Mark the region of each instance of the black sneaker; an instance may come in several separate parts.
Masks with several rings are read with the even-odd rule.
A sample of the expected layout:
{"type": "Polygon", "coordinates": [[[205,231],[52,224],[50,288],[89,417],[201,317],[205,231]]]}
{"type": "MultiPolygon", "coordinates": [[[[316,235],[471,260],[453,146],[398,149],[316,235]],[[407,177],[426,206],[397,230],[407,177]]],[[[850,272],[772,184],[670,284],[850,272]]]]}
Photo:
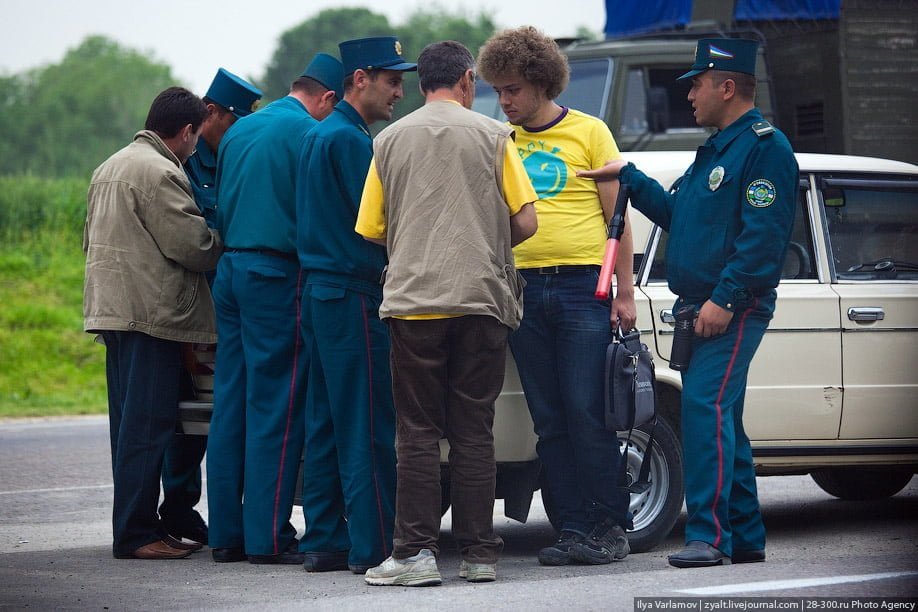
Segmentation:
{"type": "Polygon", "coordinates": [[[630,553],[630,547],[624,529],[609,519],[604,519],[596,525],[589,536],[580,542],[573,545],[570,550],[570,558],[575,561],[586,564],[608,564],[615,560],[623,559],[630,553]]]}
{"type": "Polygon", "coordinates": [[[561,530],[559,539],[551,546],[541,549],[538,554],[539,563],[543,565],[554,566],[567,565],[571,563],[571,547],[584,540],[584,536],[574,531],[561,530]]]}

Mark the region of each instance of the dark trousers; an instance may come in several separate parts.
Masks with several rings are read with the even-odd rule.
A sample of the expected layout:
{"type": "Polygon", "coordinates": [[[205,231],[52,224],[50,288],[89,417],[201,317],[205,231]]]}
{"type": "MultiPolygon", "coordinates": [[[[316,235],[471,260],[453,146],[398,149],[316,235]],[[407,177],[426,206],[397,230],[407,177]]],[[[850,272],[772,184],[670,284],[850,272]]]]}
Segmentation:
{"type": "Polygon", "coordinates": [[[162,473],[163,501],[159,509],[164,527],[171,533],[179,533],[185,528],[191,528],[203,525],[204,521],[194,507],[200,501],[202,490],[201,463],[205,455],[207,444],[207,436],[175,434],[166,452],[162,473]]]}
{"type": "Polygon", "coordinates": [[[439,440],[444,437],[449,441],[450,490],[453,515],[452,531],[463,559],[478,563],[496,563],[504,544],[493,529],[493,512],[496,478],[496,468],[493,437],[494,403],[501,390],[504,377],[508,328],[490,316],[463,316],[455,318],[431,320],[390,320],[392,378],[397,417],[397,491],[393,557],[406,559],[425,547],[438,554],[441,500],[439,440]]]}
{"type": "Polygon", "coordinates": [[[772,316],[773,303],[757,303],[752,307],[735,313],[724,334],[708,338],[694,337],[691,366],[683,375],[682,412],[682,437],[687,515],[685,541],[702,540],[730,555],[735,551],[761,550],[765,548],[765,531],[759,508],[751,446],[742,424],[748,370],[772,316]]]}
{"type": "Polygon", "coordinates": [[[106,365],[114,489],[113,516],[113,552],[116,556],[129,555],[138,548],[160,539],[164,534],[157,513],[163,457],[174,434],[178,405],[181,343],[159,339],[138,332],[104,331],[102,335],[106,346],[106,365]]]}
{"type": "Polygon", "coordinates": [[[303,296],[302,333],[310,357],[306,409],[306,445],[303,486],[303,510],[306,521],[306,531],[301,548],[307,552],[349,551],[348,564],[355,566],[374,566],[391,554],[395,490],[395,421],[389,365],[389,337],[387,328],[377,316],[381,297],[342,287],[315,283],[311,272],[303,296]]]}

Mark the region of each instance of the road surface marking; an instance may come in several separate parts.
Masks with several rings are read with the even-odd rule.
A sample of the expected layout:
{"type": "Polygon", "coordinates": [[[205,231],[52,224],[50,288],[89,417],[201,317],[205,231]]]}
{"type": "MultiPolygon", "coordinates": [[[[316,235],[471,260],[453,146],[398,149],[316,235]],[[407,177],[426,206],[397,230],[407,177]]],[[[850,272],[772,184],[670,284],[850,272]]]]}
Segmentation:
{"type": "Polygon", "coordinates": [[[792,589],[837,584],[862,582],[911,576],[918,576],[918,572],[889,572],[885,573],[815,578],[742,583],[700,588],[682,589],[676,592],[694,595],[724,595],[753,592],[792,589]]]}

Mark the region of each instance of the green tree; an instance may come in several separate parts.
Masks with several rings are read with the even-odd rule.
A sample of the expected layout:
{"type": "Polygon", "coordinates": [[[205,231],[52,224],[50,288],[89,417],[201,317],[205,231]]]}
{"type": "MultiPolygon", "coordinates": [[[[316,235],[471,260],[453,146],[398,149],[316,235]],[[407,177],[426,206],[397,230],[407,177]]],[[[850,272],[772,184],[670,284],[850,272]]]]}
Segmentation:
{"type": "Polygon", "coordinates": [[[30,173],[41,176],[85,176],[107,157],[129,142],[134,132],[142,128],[150,103],[158,92],[176,83],[168,66],[102,36],[91,36],[69,51],[60,63],[33,70],[23,75],[4,78],[0,86],[0,107],[3,117],[0,127],[4,149],[0,149],[0,174],[30,173]]]}
{"type": "Polygon", "coordinates": [[[266,69],[265,75],[260,85],[265,94],[265,101],[277,99],[287,94],[291,83],[302,73],[311,58],[318,52],[325,52],[339,58],[338,43],[344,40],[383,35],[390,35],[393,31],[386,17],[364,8],[336,8],[324,10],[281,34],[277,48],[266,69]]]}
{"type": "MultiPolygon", "coordinates": [[[[301,73],[309,59],[317,52],[326,52],[338,57],[338,43],[344,40],[383,35],[397,35],[402,43],[403,56],[411,62],[428,43],[449,39],[462,42],[476,55],[478,49],[496,29],[492,19],[483,13],[471,17],[461,12],[451,12],[438,8],[420,10],[410,15],[404,24],[391,26],[385,17],[364,8],[325,9],[280,35],[277,49],[266,71],[262,84],[266,99],[276,99],[286,94],[293,79],[301,73]]],[[[418,91],[416,78],[409,72],[405,81],[405,99],[395,107],[396,118],[421,106],[422,99],[418,91]]]]}
{"type": "MultiPolygon", "coordinates": [[[[397,32],[403,47],[404,57],[415,59],[427,44],[445,40],[454,40],[460,42],[470,49],[473,56],[477,56],[478,50],[495,31],[496,27],[492,19],[483,13],[468,17],[464,12],[451,13],[439,8],[419,10],[410,15],[406,23],[398,27],[397,32]]],[[[403,116],[423,105],[423,98],[418,88],[416,78],[406,79],[405,97],[395,108],[394,119],[403,116]]]]}

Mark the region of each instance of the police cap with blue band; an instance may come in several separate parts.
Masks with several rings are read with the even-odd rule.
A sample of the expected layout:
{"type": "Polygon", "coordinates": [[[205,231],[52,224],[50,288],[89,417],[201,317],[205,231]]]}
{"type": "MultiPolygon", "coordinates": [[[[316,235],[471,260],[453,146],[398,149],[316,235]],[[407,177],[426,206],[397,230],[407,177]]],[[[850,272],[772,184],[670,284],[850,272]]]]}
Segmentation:
{"type": "Polygon", "coordinates": [[[263,94],[260,90],[243,79],[220,67],[204,97],[225,108],[239,118],[249,115],[255,110],[256,103],[260,100],[263,94]]]}
{"type": "Polygon", "coordinates": [[[342,100],[344,95],[343,88],[343,83],[344,75],[342,63],[337,58],[325,53],[317,53],[301,75],[313,79],[328,89],[334,91],[338,100],[342,100]]]}
{"type": "Polygon", "coordinates": [[[400,42],[393,36],[384,36],[359,39],[345,41],[339,44],[339,48],[344,68],[345,75],[351,75],[356,69],[369,70],[375,70],[379,69],[399,71],[417,71],[417,63],[406,62],[401,55],[402,51],[400,42]]]}
{"type": "Polygon", "coordinates": [[[755,76],[755,70],[758,46],[758,41],[744,39],[702,39],[697,42],[695,54],[695,60],[690,71],[680,76],[677,80],[690,78],[709,70],[716,70],[743,73],[755,76]]]}

